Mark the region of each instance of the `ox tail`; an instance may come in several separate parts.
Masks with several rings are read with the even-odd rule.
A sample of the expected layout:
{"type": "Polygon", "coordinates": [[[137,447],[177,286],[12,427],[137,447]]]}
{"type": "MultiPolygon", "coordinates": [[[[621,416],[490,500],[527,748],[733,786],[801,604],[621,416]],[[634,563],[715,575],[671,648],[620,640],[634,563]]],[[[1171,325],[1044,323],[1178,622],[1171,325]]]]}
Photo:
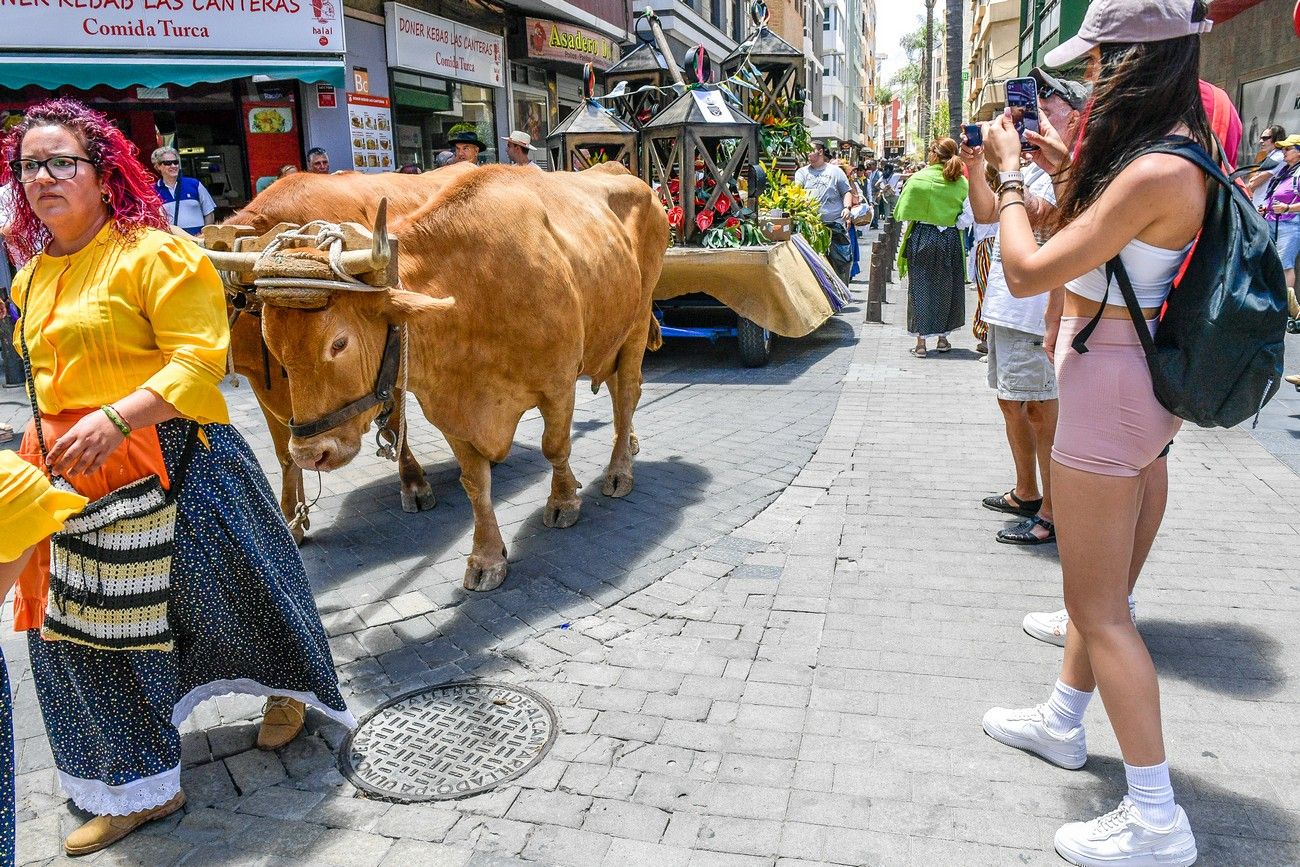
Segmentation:
{"type": "Polygon", "coordinates": [[[663,344],[663,340],[661,328],[657,318],[652,314],[649,323],[649,333],[646,348],[651,352],[659,350],[663,344]]]}

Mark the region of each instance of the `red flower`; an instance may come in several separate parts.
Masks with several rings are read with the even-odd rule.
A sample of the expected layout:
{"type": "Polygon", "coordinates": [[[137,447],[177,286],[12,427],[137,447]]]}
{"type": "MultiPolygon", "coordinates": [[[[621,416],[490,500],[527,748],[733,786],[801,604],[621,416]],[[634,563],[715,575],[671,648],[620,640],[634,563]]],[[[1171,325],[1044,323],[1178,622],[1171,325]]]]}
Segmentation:
{"type": "Polygon", "coordinates": [[[724,215],[730,211],[733,203],[727,194],[724,193],[717,198],[715,205],[715,209],[719,215],[724,215]]]}
{"type": "Polygon", "coordinates": [[[680,228],[684,221],[684,214],[683,210],[679,205],[670,209],[667,214],[668,221],[671,227],[676,228],[680,228]]]}
{"type": "Polygon", "coordinates": [[[724,227],[729,229],[734,228],[740,225],[741,221],[736,217],[732,216],[733,217],[728,217],[724,223],[724,227]]]}
{"type": "Polygon", "coordinates": [[[668,186],[669,191],[675,198],[678,194],[680,189],[680,180],[675,178],[669,181],[668,186]]]}
{"type": "Polygon", "coordinates": [[[703,159],[699,159],[694,162],[694,168],[698,171],[702,171],[705,167],[705,163],[703,159]]]}
{"type": "Polygon", "coordinates": [[[709,229],[713,222],[713,212],[705,210],[697,214],[695,221],[700,231],[705,231],[709,229]]]}
{"type": "Polygon", "coordinates": [[[637,113],[636,117],[638,121],[643,124],[649,121],[653,115],[649,108],[644,108],[637,113]]]}

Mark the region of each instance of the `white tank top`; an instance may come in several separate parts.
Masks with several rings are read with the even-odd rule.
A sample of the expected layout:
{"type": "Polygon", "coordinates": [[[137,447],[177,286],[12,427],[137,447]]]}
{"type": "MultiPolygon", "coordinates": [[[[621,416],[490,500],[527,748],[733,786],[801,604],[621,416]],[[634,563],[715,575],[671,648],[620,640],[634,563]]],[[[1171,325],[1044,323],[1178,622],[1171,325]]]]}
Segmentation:
{"type": "MultiPolygon", "coordinates": [[[[1168,296],[1174,279],[1191,247],[1190,243],[1180,250],[1172,250],[1151,245],[1135,238],[1119,253],[1141,308],[1159,308],[1168,296]]],[[[1107,293],[1105,266],[1102,266],[1066,284],[1068,290],[1087,299],[1100,302],[1107,293]]],[[[1117,281],[1112,279],[1106,303],[1123,306],[1125,302],[1117,281]]]]}

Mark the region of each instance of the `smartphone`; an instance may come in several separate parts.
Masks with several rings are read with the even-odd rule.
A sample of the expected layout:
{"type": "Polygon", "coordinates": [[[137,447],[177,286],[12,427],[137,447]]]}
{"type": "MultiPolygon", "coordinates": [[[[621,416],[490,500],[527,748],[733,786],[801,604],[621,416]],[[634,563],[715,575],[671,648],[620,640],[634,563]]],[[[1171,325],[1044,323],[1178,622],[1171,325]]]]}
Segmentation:
{"type": "Polygon", "coordinates": [[[1009,79],[1006,83],[1006,104],[1021,139],[1021,151],[1037,150],[1037,146],[1028,143],[1024,138],[1027,131],[1038,133],[1040,129],[1037,84],[1036,80],[1030,77],[1009,79]]]}
{"type": "Polygon", "coordinates": [[[982,132],[980,124],[968,124],[963,127],[967,146],[973,149],[982,146],[982,132]]]}

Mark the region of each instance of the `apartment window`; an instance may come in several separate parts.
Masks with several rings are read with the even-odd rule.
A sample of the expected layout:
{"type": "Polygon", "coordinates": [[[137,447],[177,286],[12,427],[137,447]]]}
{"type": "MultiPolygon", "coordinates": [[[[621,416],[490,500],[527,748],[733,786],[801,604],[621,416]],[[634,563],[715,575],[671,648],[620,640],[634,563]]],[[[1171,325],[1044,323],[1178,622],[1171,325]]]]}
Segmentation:
{"type": "Polygon", "coordinates": [[[833,28],[833,16],[835,11],[833,7],[823,7],[823,31],[831,31],[833,28]]]}
{"type": "Polygon", "coordinates": [[[1058,32],[1060,21],[1060,4],[1059,0],[1053,0],[1044,9],[1040,21],[1040,42],[1047,37],[1058,32]]]}

